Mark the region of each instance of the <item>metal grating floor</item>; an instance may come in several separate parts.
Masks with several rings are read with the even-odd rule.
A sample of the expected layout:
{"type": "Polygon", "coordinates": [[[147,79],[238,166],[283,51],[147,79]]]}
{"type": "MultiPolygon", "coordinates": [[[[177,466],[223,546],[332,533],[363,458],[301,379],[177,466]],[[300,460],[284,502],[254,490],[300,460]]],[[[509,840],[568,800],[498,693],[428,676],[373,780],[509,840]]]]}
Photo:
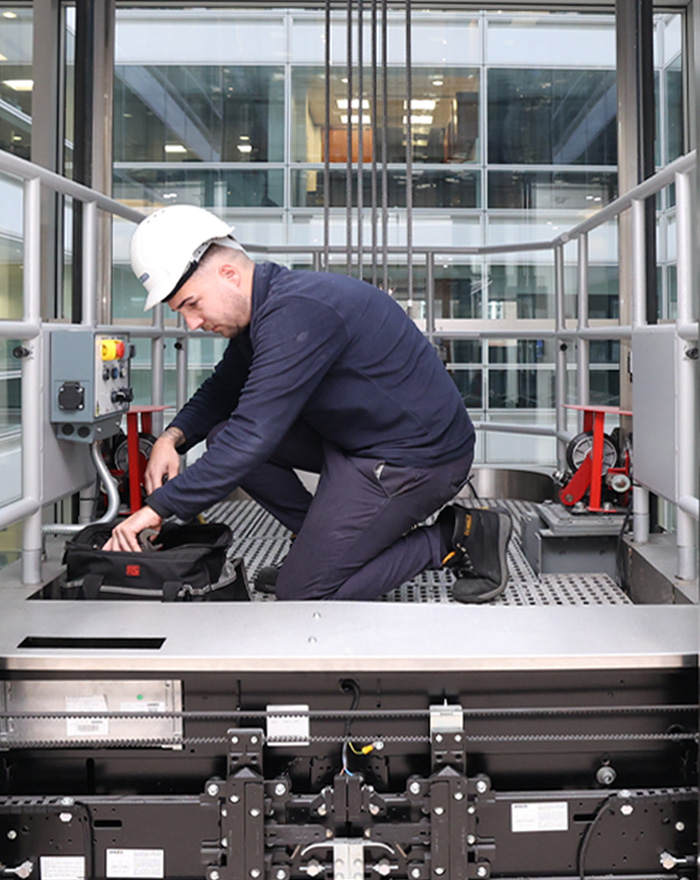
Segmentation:
{"type": "MultiPolygon", "coordinates": [[[[609,605],[632,604],[626,593],[607,574],[548,574],[538,575],[533,571],[521,548],[520,540],[522,517],[535,507],[531,502],[499,500],[497,505],[507,508],[513,516],[514,530],[508,553],[509,569],[509,582],[504,594],[489,604],[522,606],[545,605],[609,605]]],[[[235,537],[230,556],[243,557],[251,586],[258,570],[263,566],[279,564],[288,552],[289,531],[253,501],[223,501],[209,509],[205,517],[211,521],[226,522],[231,528],[235,537]]],[[[394,602],[408,602],[453,603],[451,588],[454,578],[448,570],[428,570],[385,596],[379,601],[394,602]]],[[[262,594],[253,590],[252,594],[255,601],[275,601],[275,596],[262,594]]],[[[490,502],[482,499],[479,505],[488,506],[490,502]]]]}

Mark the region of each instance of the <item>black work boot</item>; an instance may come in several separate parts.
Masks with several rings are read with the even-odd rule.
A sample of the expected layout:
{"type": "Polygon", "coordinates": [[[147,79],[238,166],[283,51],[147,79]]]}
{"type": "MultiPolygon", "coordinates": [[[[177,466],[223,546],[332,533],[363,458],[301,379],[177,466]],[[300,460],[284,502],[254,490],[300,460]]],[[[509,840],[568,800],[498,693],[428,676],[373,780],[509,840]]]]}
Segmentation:
{"type": "Polygon", "coordinates": [[[469,508],[453,505],[448,509],[453,513],[454,523],[449,551],[442,563],[454,572],[456,580],[452,588],[452,594],[456,601],[466,603],[482,603],[494,599],[504,591],[508,579],[507,548],[512,532],[512,519],[508,512],[500,508],[469,508]]]}
{"type": "MultiPolygon", "coordinates": [[[[274,595],[276,592],[276,585],[279,573],[284,560],[278,564],[265,566],[259,569],[255,577],[254,587],[256,591],[266,594],[270,594],[274,595]]],[[[296,534],[290,535],[290,548],[296,538],[296,534]]]]}
{"type": "Polygon", "coordinates": [[[271,565],[262,567],[256,574],[254,586],[256,591],[267,594],[276,594],[276,585],[281,565],[271,565]]]}

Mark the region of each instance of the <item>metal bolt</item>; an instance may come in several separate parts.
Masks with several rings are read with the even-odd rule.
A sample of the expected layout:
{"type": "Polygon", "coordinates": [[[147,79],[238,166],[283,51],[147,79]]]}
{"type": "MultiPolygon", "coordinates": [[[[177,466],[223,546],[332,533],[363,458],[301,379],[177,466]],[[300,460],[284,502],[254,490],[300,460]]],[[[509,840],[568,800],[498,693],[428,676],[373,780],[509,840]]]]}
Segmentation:
{"type": "Polygon", "coordinates": [[[13,840],[17,838],[17,833],[14,829],[10,829],[7,833],[7,838],[11,840],[13,840]]]}
{"type": "Polygon", "coordinates": [[[65,823],[69,823],[71,822],[73,817],[71,813],[65,812],[63,812],[59,814],[59,818],[61,822],[65,823]]]}
{"type": "Polygon", "coordinates": [[[249,812],[249,816],[256,818],[260,815],[260,810],[256,808],[251,808],[249,812]]]}
{"type": "Polygon", "coordinates": [[[435,815],[440,816],[444,814],[444,808],[440,806],[434,807],[434,811],[435,815]]]}
{"type": "Polygon", "coordinates": [[[600,785],[610,786],[616,778],[616,771],[610,765],[603,765],[596,771],[596,779],[600,785]]]}
{"type": "Polygon", "coordinates": [[[251,877],[255,880],[261,876],[261,872],[260,869],[256,868],[252,868],[249,873],[251,877]]]}
{"type": "Polygon", "coordinates": [[[417,880],[419,879],[421,875],[421,869],[416,867],[411,870],[411,877],[415,879],[413,880],[417,880]]]}
{"type": "Polygon", "coordinates": [[[227,840],[226,838],[222,838],[221,843],[222,848],[227,848],[228,844],[227,840]]]}
{"type": "Polygon", "coordinates": [[[623,804],[620,809],[621,815],[627,816],[631,815],[634,811],[634,807],[630,804],[623,804]]]}
{"type": "Polygon", "coordinates": [[[59,803],[64,806],[70,806],[74,804],[74,798],[68,796],[60,799],[59,803]]]}
{"type": "MultiPolygon", "coordinates": [[[[255,736],[251,736],[250,740],[251,744],[257,744],[258,742],[258,737],[254,735],[255,736]]],[[[254,869],[252,870],[256,870],[258,869],[254,869]]]]}
{"type": "Polygon", "coordinates": [[[277,796],[281,796],[285,794],[287,790],[286,785],[280,782],[276,784],[274,791],[277,796]]]}
{"type": "Polygon", "coordinates": [[[317,641],[316,637],[312,636],[308,638],[307,641],[310,644],[315,644],[317,641]]]}
{"type": "Polygon", "coordinates": [[[314,612],[312,615],[312,619],[320,619],[321,617],[321,613],[319,612],[314,612]]]}
{"type": "Polygon", "coordinates": [[[421,784],[417,781],[412,781],[409,786],[409,792],[415,795],[420,794],[421,788],[421,784]]]}
{"type": "Polygon", "coordinates": [[[219,880],[220,875],[218,870],[210,870],[208,874],[209,880],[219,880]]]}
{"type": "Polygon", "coordinates": [[[488,783],[484,780],[478,780],[476,783],[476,791],[481,794],[485,793],[488,789],[488,783]]]}
{"type": "Polygon", "coordinates": [[[328,809],[327,811],[327,807],[324,803],[318,806],[317,812],[319,816],[323,816],[327,815],[328,809]]]}
{"type": "Polygon", "coordinates": [[[679,832],[681,832],[685,830],[685,824],[683,821],[679,821],[675,823],[675,829],[679,832]]]}
{"type": "Polygon", "coordinates": [[[467,810],[468,813],[472,815],[476,812],[476,807],[472,805],[470,805],[467,810]]]}
{"type": "Polygon", "coordinates": [[[369,811],[371,815],[375,816],[379,814],[380,813],[380,809],[379,805],[375,803],[371,803],[369,806],[369,811]]]}
{"type": "Polygon", "coordinates": [[[488,874],[488,870],[485,866],[481,865],[477,867],[477,872],[476,872],[478,877],[486,877],[488,874]]]}
{"type": "Polygon", "coordinates": [[[286,880],[287,874],[285,870],[281,868],[277,870],[276,875],[276,880],[286,880]]]}
{"type": "Polygon", "coordinates": [[[434,869],[434,873],[439,876],[443,875],[445,872],[445,868],[443,867],[437,867],[434,869]]]}
{"type": "Polygon", "coordinates": [[[476,836],[470,833],[467,837],[467,841],[468,845],[474,845],[476,842],[476,836]]]}
{"type": "MultiPolygon", "coordinates": [[[[438,742],[442,742],[443,738],[442,734],[439,733],[435,735],[435,741],[438,742]]],[[[436,868],[436,872],[437,874],[437,870],[436,868]]]]}
{"type": "Polygon", "coordinates": [[[454,740],[456,743],[460,743],[462,740],[462,735],[458,733],[454,735],[454,740]]]}
{"type": "Polygon", "coordinates": [[[231,803],[235,804],[239,803],[240,799],[238,795],[232,794],[229,799],[231,803]]]}
{"type": "Polygon", "coordinates": [[[219,793],[220,789],[219,790],[219,785],[215,783],[212,783],[207,786],[207,794],[212,797],[216,797],[219,793]]]}
{"type": "Polygon", "coordinates": [[[239,738],[237,736],[233,736],[231,739],[231,743],[233,744],[237,744],[239,742],[239,738]]]}
{"type": "Polygon", "coordinates": [[[460,791],[456,791],[453,796],[454,800],[459,801],[461,801],[464,797],[464,793],[460,791]]]}

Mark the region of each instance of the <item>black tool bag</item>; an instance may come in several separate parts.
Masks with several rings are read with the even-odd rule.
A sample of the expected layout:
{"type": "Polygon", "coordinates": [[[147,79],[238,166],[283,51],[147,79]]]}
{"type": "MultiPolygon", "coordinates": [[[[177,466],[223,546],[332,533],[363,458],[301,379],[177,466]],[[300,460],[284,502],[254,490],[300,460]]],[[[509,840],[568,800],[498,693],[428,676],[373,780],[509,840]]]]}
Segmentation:
{"type": "Polygon", "coordinates": [[[233,536],[229,526],[217,523],[180,525],[165,523],[152,541],[142,552],[106,551],[102,548],[111,535],[112,525],[89,525],[66,543],[63,561],[66,566],[66,587],[80,588],[84,599],[145,599],[167,601],[213,600],[218,601],[244,600],[249,598],[243,561],[238,559],[227,562],[226,558],[233,536]]]}

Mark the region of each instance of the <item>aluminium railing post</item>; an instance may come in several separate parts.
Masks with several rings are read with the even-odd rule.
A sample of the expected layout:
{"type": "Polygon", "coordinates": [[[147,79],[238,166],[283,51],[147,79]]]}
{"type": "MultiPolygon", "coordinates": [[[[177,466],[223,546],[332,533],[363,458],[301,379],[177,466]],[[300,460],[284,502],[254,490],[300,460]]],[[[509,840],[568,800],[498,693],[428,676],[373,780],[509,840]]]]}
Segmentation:
{"type": "MultiPolygon", "coordinates": [[[[161,335],[155,335],[151,342],[151,401],[153,405],[162,405],[164,398],[164,355],[165,337],[161,335]]],[[[163,422],[162,412],[154,412],[153,417],[153,429],[156,437],[162,432],[163,422]]],[[[164,306],[160,304],[154,308],[155,327],[162,331],[163,327],[163,316],[164,306]]]]}
{"type": "MultiPolygon", "coordinates": [[[[697,418],[697,363],[689,354],[690,345],[681,342],[682,354],[676,361],[677,400],[676,449],[676,477],[678,497],[689,495],[694,496],[697,491],[697,440],[696,436],[697,418]]],[[[691,207],[692,203],[690,172],[675,174],[677,241],[677,326],[690,323],[694,319],[692,277],[693,256],[691,207]]],[[[683,580],[694,580],[697,575],[696,525],[691,515],[678,505],[676,534],[678,558],[678,577],[683,580]]]]}
{"type": "Polygon", "coordinates": [[[82,261],[81,265],[82,275],[82,324],[89,327],[95,327],[97,323],[97,274],[98,252],[98,214],[96,201],[87,201],[82,204],[82,261]]]}
{"type": "Polygon", "coordinates": [[[435,255],[432,251],[428,251],[426,255],[426,333],[431,345],[434,345],[435,327],[435,292],[434,288],[435,280],[435,255]]]}
{"type": "MultiPolygon", "coordinates": [[[[636,198],[631,204],[632,237],[631,235],[633,273],[632,286],[632,323],[633,331],[646,325],[646,295],[645,228],[646,219],[644,201],[636,198]]],[[[635,543],[648,544],[650,525],[650,508],[649,491],[645,486],[633,485],[633,536],[635,543]]],[[[620,370],[624,369],[621,363],[620,370]]]]}
{"type": "MultiPolygon", "coordinates": [[[[23,529],[21,568],[23,584],[35,584],[41,582],[42,532],[42,519],[41,502],[42,498],[43,438],[42,333],[26,344],[30,354],[22,359],[21,417],[22,431],[22,486],[23,496],[36,502],[38,508],[24,519],[23,529]]],[[[41,182],[37,177],[24,181],[24,271],[23,282],[24,320],[38,322],[41,318],[41,182]]]]}
{"type": "MultiPolygon", "coordinates": [[[[564,406],[566,399],[566,391],[567,345],[561,337],[556,336],[555,371],[555,423],[557,438],[557,458],[559,470],[563,471],[566,466],[566,443],[561,439],[566,430],[566,413],[564,406]]],[[[557,334],[562,333],[565,329],[564,263],[563,252],[563,245],[557,243],[554,247],[555,290],[555,329],[557,334]]]]}
{"type": "MultiPolygon", "coordinates": [[[[588,289],[589,271],[588,260],[589,256],[588,245],[588,234],[584,233],[578,237],[578,327],[579,331],[587,329],[589,325],[589,306],[588,289]]],[[[588,405],[590,398],[590,340],[580,335],[577,340],[577,388],[579,405],[588,405]]]]}

